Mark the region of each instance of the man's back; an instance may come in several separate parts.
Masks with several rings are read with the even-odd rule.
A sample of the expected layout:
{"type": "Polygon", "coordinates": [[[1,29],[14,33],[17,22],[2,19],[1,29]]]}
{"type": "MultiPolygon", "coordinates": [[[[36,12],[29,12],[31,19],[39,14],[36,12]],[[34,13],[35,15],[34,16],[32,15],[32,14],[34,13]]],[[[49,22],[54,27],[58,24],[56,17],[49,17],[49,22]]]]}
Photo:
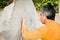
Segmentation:
{"type": "Polygon", "coordinates": [[[47,30],[46,35],[41,39],[44,40],[60,40],[60,24],[57,23],[51,20],[46,24],[46,27],[48,31],[47,30]]]}

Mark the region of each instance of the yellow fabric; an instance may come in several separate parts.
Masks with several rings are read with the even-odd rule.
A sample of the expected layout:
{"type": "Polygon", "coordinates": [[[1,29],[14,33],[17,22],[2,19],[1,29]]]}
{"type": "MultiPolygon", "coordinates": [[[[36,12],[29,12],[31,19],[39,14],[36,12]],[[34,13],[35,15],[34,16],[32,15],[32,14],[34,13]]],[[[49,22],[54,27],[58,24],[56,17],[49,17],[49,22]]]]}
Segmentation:
{"type": "Polygon", "coordinates": [[[37,39],[41,38],[43,40],[60,40],[60,24],[59,24],[54,21],[51,20],[43,26],[39,28],[37,28],[34,30],[28,30],[26,27],[26,25],[23,25],[22,30],[22,36],[27,39],[37,39]]]}

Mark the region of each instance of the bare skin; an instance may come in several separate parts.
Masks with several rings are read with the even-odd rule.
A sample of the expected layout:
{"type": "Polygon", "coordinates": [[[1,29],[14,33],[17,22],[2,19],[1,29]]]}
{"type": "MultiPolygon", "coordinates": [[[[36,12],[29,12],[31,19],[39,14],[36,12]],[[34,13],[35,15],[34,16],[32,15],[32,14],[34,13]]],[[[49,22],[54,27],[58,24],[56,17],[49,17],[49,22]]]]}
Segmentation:
{"type": "Polygon", "coordinates": [[[4,37],[2,36],[1,35],[0,40],[4,40],[4,37]]]}

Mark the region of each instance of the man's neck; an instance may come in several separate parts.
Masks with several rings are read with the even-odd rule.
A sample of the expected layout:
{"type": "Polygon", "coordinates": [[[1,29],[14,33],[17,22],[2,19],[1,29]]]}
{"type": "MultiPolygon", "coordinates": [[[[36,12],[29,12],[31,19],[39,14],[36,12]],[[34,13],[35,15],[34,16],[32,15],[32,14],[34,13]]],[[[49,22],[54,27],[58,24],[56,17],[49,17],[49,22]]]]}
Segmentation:
{"type": "Polygon", "coordinates": [[[45,24],[49,22],[49,19],[46,19],[45,22],[45,24]]]}

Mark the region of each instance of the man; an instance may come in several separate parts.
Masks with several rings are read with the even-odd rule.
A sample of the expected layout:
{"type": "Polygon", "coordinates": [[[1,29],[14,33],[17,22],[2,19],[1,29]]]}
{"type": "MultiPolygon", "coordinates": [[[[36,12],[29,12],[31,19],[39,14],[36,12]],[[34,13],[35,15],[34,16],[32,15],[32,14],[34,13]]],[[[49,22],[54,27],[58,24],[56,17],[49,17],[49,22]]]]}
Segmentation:
{"type": "Polygon", "coordinates": [[[22,30],[22,36],[28,40],[33,39],[40,39],[41,38],[43,40],[60,40],[60,24],[59,24],[54,21],[55,19],[55,10],[51,4],[49,2],[49,4],[42,6],[40,10],[40,15],[39,16],[42,23],[45,24],[45,25],[39,28],[37,28],[33,30],[29,30],[27,29],[26,20],[28,18],[24,17],[23,21],[22,30]]]}

